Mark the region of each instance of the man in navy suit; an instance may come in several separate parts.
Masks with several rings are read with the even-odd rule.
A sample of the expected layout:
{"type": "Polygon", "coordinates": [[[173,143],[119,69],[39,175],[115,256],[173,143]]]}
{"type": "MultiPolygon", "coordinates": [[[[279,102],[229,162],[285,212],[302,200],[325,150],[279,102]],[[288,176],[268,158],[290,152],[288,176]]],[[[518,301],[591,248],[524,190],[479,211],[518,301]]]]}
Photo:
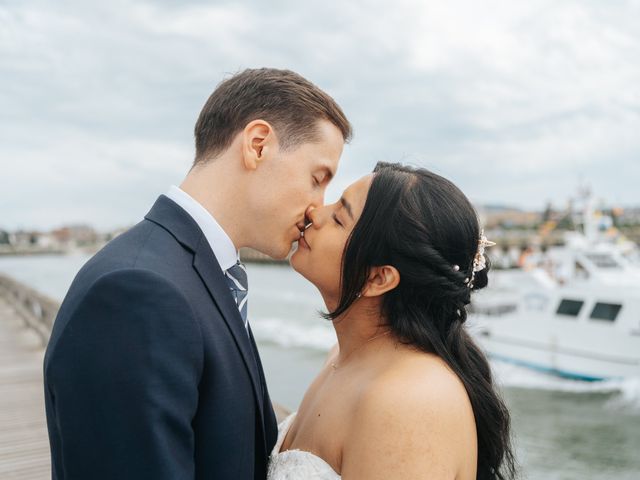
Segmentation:
{"type": "Polygon", "coordinates": [[[56,319],[44,362],[46,409],[52,459],[52,477],[56,480],[146,479],[161,480],[206,479],[266,479],[268,456],[276,441],[277,426],[246,309],[248,297],[246,272],[237,259],[240,247],[251,247],[275,258],[284,258],[304,228],[306,210],[323,204],[326,186],[335,173],[344,144],[351,136],[351,126],[338,105],[323,91],[292,71],[271,69],[246,70],[222,82],[206,102],[195,126],[196,157],[183,183],[160,196],[142,222],[109,243],[84,266],[73,281],[56,319]]]}

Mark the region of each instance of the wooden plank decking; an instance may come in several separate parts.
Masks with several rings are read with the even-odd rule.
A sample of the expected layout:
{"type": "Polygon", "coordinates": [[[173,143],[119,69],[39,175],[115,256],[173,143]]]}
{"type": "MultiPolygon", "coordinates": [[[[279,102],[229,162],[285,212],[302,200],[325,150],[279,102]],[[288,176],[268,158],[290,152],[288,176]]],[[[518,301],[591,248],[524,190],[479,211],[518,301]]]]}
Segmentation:
{"type": "Polygon", "coordinates": [[[49,448],[46,426],[42,376],[42,364],[44,352],[41,339],[33,330],[26,328],[24,321],[13,309],[5,299],[0,296],[0,480],[42,480],[51,478],[49,448]]]}
{"type": "MultiPolygon", "coordinates": [[[[16,281],[0,274],[0,480],[41,480],[50,479],[50,456],[45,414],[42,369],[44,349],[59,305],[55,301],[16,281]]],[[[274,404],[278,419],[282,420],[289,412],[281,406],[274,404]]]]}

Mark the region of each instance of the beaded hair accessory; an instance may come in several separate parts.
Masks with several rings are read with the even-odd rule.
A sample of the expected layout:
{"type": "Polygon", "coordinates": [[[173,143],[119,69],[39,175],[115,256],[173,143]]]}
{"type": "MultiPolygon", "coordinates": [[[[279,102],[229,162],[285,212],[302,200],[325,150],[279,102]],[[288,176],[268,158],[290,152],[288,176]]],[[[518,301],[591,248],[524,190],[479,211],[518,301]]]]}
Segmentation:
{"type": "MultiPolygon", "coordinates": [[[[481,230],[478,245],[477,251],[474,257],[471,276],[470,278],[465,278],[464,282],[468,288],[473,288],[473,284],[476,273],[486,268],[485,248],[490,247],[496,245],[496,243],[488,240],[484,234],[484,230],[481,230]]],[[[458,265],[454,265],[454,270],[456,271],[460,270],[458,265]]]]}

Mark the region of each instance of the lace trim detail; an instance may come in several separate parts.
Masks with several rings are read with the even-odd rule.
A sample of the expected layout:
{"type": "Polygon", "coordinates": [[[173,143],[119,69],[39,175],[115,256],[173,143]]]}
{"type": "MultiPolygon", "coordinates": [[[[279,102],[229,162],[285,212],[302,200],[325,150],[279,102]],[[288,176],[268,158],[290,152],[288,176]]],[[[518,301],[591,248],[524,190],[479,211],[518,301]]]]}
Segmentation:
{"type": "Polygon", "coordinates": [[[294,412],[279,425],[278,439],[271,454],[268,472],[267,480],[300,480],[305,479],[328,480],[340,480],[341,478],[332,468],[330,465],[321,458],[309,452],[296,449],[279,452],[284,440],[295,418],[294,412]]]}

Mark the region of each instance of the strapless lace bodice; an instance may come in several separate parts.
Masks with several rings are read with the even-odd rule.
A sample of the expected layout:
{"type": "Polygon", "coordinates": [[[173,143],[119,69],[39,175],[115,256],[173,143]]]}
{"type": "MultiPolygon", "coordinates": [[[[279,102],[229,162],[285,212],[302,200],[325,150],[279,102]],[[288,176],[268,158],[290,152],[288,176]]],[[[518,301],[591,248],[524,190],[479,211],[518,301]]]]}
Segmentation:
{"type": "Polygon", "coordinates": [[[329,464],[319,457],[309,452],[298,450],[291,450],[280,452],[281,447],[287,433],[292,424],[296,414],[294,413],[289,416],[279,425],[277,442],[271,454],[267,478],[267,480],[301,480],[305,479],[322,480],[340,480],[341,478],[332,468],[329,464]]]}

